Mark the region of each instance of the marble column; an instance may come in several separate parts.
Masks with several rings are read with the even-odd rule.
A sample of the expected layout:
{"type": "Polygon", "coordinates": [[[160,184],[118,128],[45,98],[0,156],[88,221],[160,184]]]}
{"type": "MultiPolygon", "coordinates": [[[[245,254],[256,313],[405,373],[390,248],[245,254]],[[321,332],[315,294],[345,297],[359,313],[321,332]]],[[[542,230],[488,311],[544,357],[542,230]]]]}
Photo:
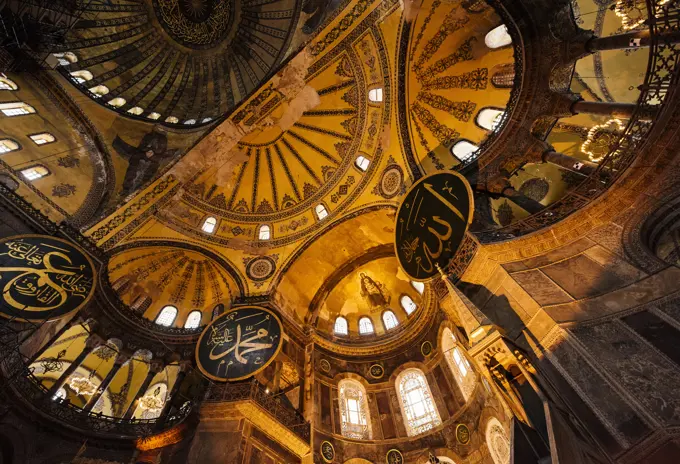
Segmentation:
{"type": "Polygon", "coordinates": [[[134,398],[123,417],[125,419],[131,419],[138,405],[141,398],[146,392],[151,382],[157,373],[161,371],[165,367],[159,363],[153,363],[149,366],[149,370],[145,379],[138,390],[134,397],[134,398]]]}
{"type": "Polygon", "coordinates": [[[83,349],[60,376],[48,391],[48,396],[52,398],[68,379],[73,372],[79,367],[89,354],[90,354],[97,348],[104,343],[104,340],[95,335],[91,335],[87,340],[83,349]]]}
{"type": "Polygon", "coordinates": [[[106,390],[113,379],[120,369],[124,363],[130,359],[130,356],[122,354],[118,354],[116,358],[112,367],[105,378],[103,379],[98,388],[88,401],[83,409],[86,411],[91,411],[99,399],[106,390]]]}

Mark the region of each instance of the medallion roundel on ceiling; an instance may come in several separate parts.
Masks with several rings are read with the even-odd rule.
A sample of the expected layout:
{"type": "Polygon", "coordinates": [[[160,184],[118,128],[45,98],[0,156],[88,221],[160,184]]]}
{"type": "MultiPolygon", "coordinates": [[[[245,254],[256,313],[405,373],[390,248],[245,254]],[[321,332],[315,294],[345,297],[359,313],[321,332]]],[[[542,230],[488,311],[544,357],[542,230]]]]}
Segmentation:
{"type": "Polygon", "coordinates": [[[274,259],[268,256],[263,256],[252,260],[246,265],[246,272],[249,278],[254,281],[261,281],[266,280],[272,276],[277,268],[274,259]]]}
{"type": "Polygon", "coordinates": [[[154,10],[159,22],[172,38],[183,45],[191,48],[202,49],[218,45],[230,30],[233,20],[232,2],[225,0],[153,0],[154,10]]]}

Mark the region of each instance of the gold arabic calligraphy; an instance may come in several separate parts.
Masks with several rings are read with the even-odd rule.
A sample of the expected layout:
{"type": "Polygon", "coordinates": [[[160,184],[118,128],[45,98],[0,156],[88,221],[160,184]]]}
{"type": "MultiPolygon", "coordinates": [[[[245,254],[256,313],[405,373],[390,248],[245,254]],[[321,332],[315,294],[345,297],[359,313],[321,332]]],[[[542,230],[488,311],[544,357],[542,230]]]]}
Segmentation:
{"type": "MultiPolygon", "coordinates": [[[[232,352],[234,353],[234,358],[239,362],[243,364],[248,364],[249,360],[243,356],[252,352],[270,348],[274,345],[271,343],[255,343],[255,340],[259,340],[268,336],[269,332],[263,328],[258,329],[257,332],[248,332],[245,336],[255,334],[242,340],[242,332],[241,323],[236,326],[236,341],[230,348],[225,351],[215,354],[216,348],[225,346],[234,341],[234,337],[231,333],[231,329],[226,327],[222,333],[215,327],[213,327],[208,344],[213,346],[209,355],[210,360],[214,361],[225,357],[232,352]]],[[[255,361],[256,364],[261,364],[261,357],[259,362],[255,361]]]]}

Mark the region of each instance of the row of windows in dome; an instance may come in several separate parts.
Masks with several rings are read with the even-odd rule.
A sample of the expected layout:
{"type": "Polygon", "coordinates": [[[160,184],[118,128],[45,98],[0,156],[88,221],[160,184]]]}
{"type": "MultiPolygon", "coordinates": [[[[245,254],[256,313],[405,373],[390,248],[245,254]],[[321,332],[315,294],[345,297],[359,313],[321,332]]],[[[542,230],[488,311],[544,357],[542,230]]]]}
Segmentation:
{"type": "MultiPolygon", "coordinates": [[[[392,310],[385,310],[382,315],[382,320],[386,331],[396,328],[400,323],[392,310]]],[[[374,326],[371,318],[367,316],[363,316],[358,320],[359,334],[363,335],[367,335],[375,333],[374,326]]],[[[349,325],[347,319],[342,316],[336,318],[334,325],[334,334],[347,336],[349,333],[349,325]]],[[[403,295],[400,299],[400,305],[407,315],[411,315],[418,307],[409,295],[403,295]]],[[[424,284],[421,282],[411,282],[411,285],[415,288],[418,293],[422,294],[424,290],[424,284]]]]}
{"type": "MultiPolygon", "coordinates": [[[[418,435],[434,428],[441,424],[441,419],[435,403],[427,380],[423,372],[416,368],[408,368],[397,377],[395,385],[402,412],[402,416],[409,436],[418,435]]],[[[368,440],[372,438],[371,418],[365,388],[359,381],[352,379],[342,379],[338,385],[340,406],[341,410],[341,432],[343,436],[353,439],[368,440]]],[[[466,400],[470,397],[470,389],[465,385],[475,382],[475,377],[469,362],[458,345],[455,337],[449,328],[445,328],[442,334],[442,350],[448,365],[466,400]]]]}
{"type": "MultiPolygon", "coordinates": [[[[176,307],[168,305],[162,308],[154,322],[160,326],[171,327],[174,323],[178,315],[178,311],[176,307]]],[[[197,328],[201,325],[202,317],[202,312],[198,310],[190,312],[184,324],[184,329],[193,329],[197,328]]]]}

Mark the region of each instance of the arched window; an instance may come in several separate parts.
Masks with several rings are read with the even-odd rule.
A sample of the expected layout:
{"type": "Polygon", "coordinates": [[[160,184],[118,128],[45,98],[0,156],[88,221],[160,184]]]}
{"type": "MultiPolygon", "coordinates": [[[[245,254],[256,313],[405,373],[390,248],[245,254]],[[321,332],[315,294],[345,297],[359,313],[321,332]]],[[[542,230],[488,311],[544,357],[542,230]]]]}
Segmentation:
{"type": "Polygon", "coordinates": [[[108,100],[108,105],[118,108],[119,107],[121,107],[126,104],[126,100],[124,98],[120,97],[116,97],[109,101],[108,100]]]}
{"type": "Polygon", "coordinates": [[[365,171],[366,171],[370,164],[370,160],[363,156],[364,155],[360,155],[355,159],[355,164],[360,170],[365,171]]]}
{"type": "Polygon", "coordinates": [[[383,90],[381,87],[377,87],[379,88],[370,89],[368,93],[368,97],[369,101],[376,103],[384,101],[383,100],[383,90]]]}
{"type": "Polygon", "coordinates": [[[199,327],[201,323],[202,315],[201,311],[196,310],[191,312],[188,316],[184,326],[185,329],[194,329],[199,327]]]}
{"type": "Polygon", "coordinates": [[[512,44],[512,39],[508,32],[507,28],[504,24],[495,28],[488,33],[485,37],[485,45],[491,49],[496,49],[512,44]]]}
{"type": "Polygon", "coordinates": [[[353,439],[366,440],[371,439],[371,435],[369,415],[365,389],[360,383],[354,380],[344,379],[338,383],[340,410],[341,408],[341,432],[343,436],[353,439]]]}
{"type": "Polygon", "coordinates": [[[492,131],[496,130],[502,120],[505,113],[503,110],[492,108],[483,108],[478,114],[476,120],[477,124],[481,127],[487,130],[492,131]]]}
{"type": "Polygon", "coordinates": [[[5,77],[0,77],[0,90],[7,90],[14,91],[18,90],[18,86],[11,80],[5,77]]]}
{"type": "Polygon", "coordinates": [[[168,327],[172,326],[177,315],[179,310],[173,306],[165,306],[161,311],[157,317],[155,323],[162,326],[168,327]]]}
{"type": "Polygon", "coordinates": [[[0,154],[7,153],[12,151],[19,150],[20,146],[15,142],[13,140],[7,139],[2,139],[4,140],[0,140],[0,154]]]}
{"type": "Polygon", "coordinates": [[[212,313],[212,320],[213,320],[220,316],[224,311],[224,306],[223,304],[219,304],[215,306],[212,313]]]}
{"type": "Polygon", "coordinates": [[[413,301],[410,296],[406,295],[403,295],[400,299],[400,303],[402,307],[407,314],[408,315],[412,314],[417,308],[417,306],[413,301]]]}
{"type": "Polygon", "coordinates": [[[340,316],[336,318],[334,326],[334,333],[338,335],[348,335],[348,325],[347,320],[343,317],[340,316]]]}
{"type": "Polygon", "coordinates": [[[146,310],[148,309],[152,302],[152,299],[147,295],[140,295],[134,300],[133,304],[130,305],[130,309],[134,312],[139,315],[143,315],[146,310]]]}
{"type": "Polygon", "coordinates": [[[207,117],[203,119],[202,118],[201,123],[206,123],[212,121],[213,118],[209,117],[207,117]]]}
{"type": "Polygon", "coordinates": [[[515,67],[513,63],[508,63],[496,66],[492,71],[493,73],[491,79],[492,85],[497,88],[512,88],[514,84],[515,76],[515,67]]]}
{"type": "Polygon", "coordinates": [[[465,140],[461,140],[454,144],[451,148],[451,153],[461,162],[466,162],[472,159],[476,158],[476,153],[479,148],[478,146],[470,142],[465,140]]]}
{"type": "Polygon", "coordinates": [[[389,330],[394,328],[398,326],[398,321],[395,315],[392,311],[388,310],[383,313],[382,317],[386,330],[389,330]]]}
{"type": "Polygon", "coordinates": [[[270,240],[271,236],[271,231],[269,226],[267,225],[263,225],[259,227],[259,232],[258,234],[259,240],[270,240]]]}
{"type": "Polygon", "coordinates": [[[89,81],[93,79],[93,75],[90,71],[86,70],[78,70],[80,71],[75,71],[70,73],[70,76],[79,84],[89,81]]]}
{"type": "Polygon", "coordinates": [[[374,333],[374,328],[371,319],[368,317],[363,317],[359,319],[359,333],[363,335],[367,334],[371,334],[374,333]]]}
{"type": "Polygon", "coordinates": [[[318,220],[322,220],[328,216],[328,212],[323,204],[320,204],[315,207],[315,212],[318,220]]]}
{"type": "Polygon", "coordinates": [[[423,282],[411,281],[411,286],[421,295],[423,294],[425,287],[424,283],[423,282]]]}
{"type": "Polygon", "coordinates": [[[142,115],[144,111],[143,108],[139,107],[138,105],[127,110],[127,113],[135,115],[142,115]]]}
{"type": "Polygon", "coordinates": [[[209,218],[206,218],[202,226],[202,231],[210,234],[214,233],[214,231],[216,227],[217,222],[216,218],[212,217],[207,217],[209,218]]]}
{"type": "Polygon", "coordinates": [[[160,119],[161,115],[160,113],[155,112],[151,112],[147,117],[147,118],[152,120],[156,120],[160,119]]]}
{"type": "Polygon", "coordinates": [[[47,176],[50,174],[49,170],[45,167],[41,165],[35,165],[24,169],[20,171],[25,178],[30,181],[36,180],[47,176]]]}
{"type": "Polygon", "coordinates": [[[441,420],[435,405],[426,379],[423,373],[418,369],[412,368],[406,370],[399,375],[396,381],[404,420],[408,435],[413,436],[423,433],[441,424],[441,420]]]}
{"type": "Polygon", "coordinates": [[[88,89],[94,96],[95,98],[99,98],[109,93],[109,88],[103,85],[98,85],[96,86],[88,89]]]}
{"type": "Polygon", "coordinates": [[[66,399],[67,397],[67,393],[64,387],[60,387],[55,393],[52,398],[53,401],[61,401],[66,399]]]}
{"type": "Polygon", "coordinates": [[[78,60],[77,56],[74,53],[70,52],[67,52],[63,53],[58,53],[52,54],[58,59],[59,65],[63,66],[67,66],[71,64],[76,63],[78,60]]]}
{"type": "Polygon", "coordinates": [[[487,424],[486,431],[486,443],[495,464],[510,464],[510,441],[501,423],[495,418],[491,418],[487,424]]]}
{"type": "Polygon", "coordinates": [[[173,116],[168,116],[170,117],[166,118],[165,122],[172,124],[176,124],[179,123],[179,119],[178,118],[173,116]]]}
{"type": "Polygon", "coordinates": [[[9,117],[16,116],[31,114],[35,113],[35,109],[33,107],[22,102],[12,102],[8,103],[0,103],[0,110],[4,115],[9,117]]]}
{"type": "Polygon", "coordinates": [[[454,377],[460,388],[465,400],[469,399],[474,390],[475,382],[475,376],[472,372],[472,367],[457,344],[456,339],[450,329],[445,328],[442,333],[441,347],[450,369],[454,377]]]}
{"type": "Polygon", "coordinates": [[[196,124],[196,119],[189,119],[184,122],[185,125],[192,125],[196,124]]]}
{"type": "Polygon", "coordinates": [[[52,134],[48,133],[42,133],[38,134],[30,135],[31,140],[38,145],[42,145],[51,143],[56,141],[56,139],[52,134]]]}

